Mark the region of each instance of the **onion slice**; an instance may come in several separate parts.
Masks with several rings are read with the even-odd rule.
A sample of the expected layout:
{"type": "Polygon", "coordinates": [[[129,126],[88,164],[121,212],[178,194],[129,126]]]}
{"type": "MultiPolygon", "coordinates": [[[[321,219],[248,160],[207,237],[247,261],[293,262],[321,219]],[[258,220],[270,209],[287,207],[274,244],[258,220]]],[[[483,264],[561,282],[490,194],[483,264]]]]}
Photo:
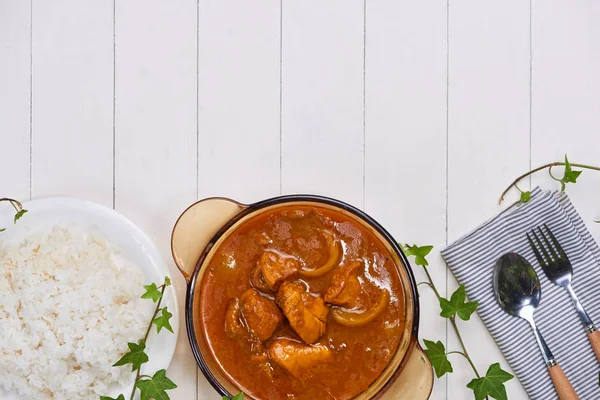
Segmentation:
{"type": "Polygon", "coordinates": [[[334,236],[332,232],[328,230],[323,230],[322,232],[326,237],[329,244],[329,257],[327,261],[321,266],[315,269],[311,270],[303,270],[299,271],[300,276],[305,277],[311,278],[315,277],[319,277],[333,270],[339,264],[343,251],[340,240],[335,240],[334,236]]]}
{"type": "Polygon", "coordinates": [[[350,327],[356,327],[364,325],[375,319],[385,309],[389,302],[389,294],[387,290],[382,290],[382,294],[376,304],[368,310],[362,313],[356,313],[347,311],[340,309],[333,310],[332,313],[333,319],[339,324],[350,327]]]}

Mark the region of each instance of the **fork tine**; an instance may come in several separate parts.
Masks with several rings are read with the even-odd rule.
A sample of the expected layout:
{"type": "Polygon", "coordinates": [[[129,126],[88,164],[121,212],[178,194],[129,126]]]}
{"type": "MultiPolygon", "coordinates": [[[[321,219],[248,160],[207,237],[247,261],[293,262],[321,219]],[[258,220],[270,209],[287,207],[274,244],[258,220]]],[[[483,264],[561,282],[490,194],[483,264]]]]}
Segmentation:
{"type": "Polygon", "coordinates": [[[546,265],[546,264],[540,253],[533,242],[529,234],[530,233],[526,233],[527,238],[529,242],[530,246],[536,257],[540,265],[542,266],[546,265]]]}
{"type": "Polygon", "coordinates": [[[535,230],[532,230],[533,237],[534,237],[537,244],[537,247],[544,255],[546,262],[548,265],[552,263],[552,260],[550,256],[541,242],[536,233],[535,230]]]}
{"type": "Polygon", "coordinates": [[[555,262],[559,260],[559,257],[554,248],[550,243],[548,239],[541,228],[542,227],[538,227],[538,231],[539,231],[542,238],[549,250],[552,255],[553,259],[555,262]]]}
{"type": "Polygon", "coordinates": [[[568,260],[568,258],[564,250],[552,232],[545,223],[544,227],[548,235],[554,244],[562,259],[564,260],[568,260]]]}

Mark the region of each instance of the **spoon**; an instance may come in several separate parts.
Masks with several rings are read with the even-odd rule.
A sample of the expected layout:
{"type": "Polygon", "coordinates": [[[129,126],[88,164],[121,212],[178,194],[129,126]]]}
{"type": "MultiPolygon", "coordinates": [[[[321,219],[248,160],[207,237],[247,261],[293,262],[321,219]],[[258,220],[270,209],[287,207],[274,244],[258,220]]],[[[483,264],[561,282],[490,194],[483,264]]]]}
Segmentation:
{"type": "Polygon", "coordinates": [[[553,383],[560,400],[575,400],[579,398],[568,379],[558,364],[535,324],[534,313],[539,304],[541,296],[541,287],[539,279],[535,271],[525,258],[515,253],[507,253],[499,258],[494,269],[493,286],[496,298],[501,308],[510,315],[522,318],[529,322],[541,351],[553,383]]]}

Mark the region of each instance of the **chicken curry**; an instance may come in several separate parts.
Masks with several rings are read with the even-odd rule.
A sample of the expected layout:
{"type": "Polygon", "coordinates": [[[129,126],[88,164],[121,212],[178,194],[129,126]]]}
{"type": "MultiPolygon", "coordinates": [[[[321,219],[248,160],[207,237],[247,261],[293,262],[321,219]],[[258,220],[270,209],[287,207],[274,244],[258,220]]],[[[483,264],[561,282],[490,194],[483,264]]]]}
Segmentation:
{"type": "Polygon", "coordinates": [[[199,311],[206,340],[212,355],[226,375],[249,396],[259,399],[350,399],[365,390],[381,373],[395,354],[402,336],[404,321],[404,300],[400,277],[394,263],[384,245],[367,229],[346,215],[323,208],[304,206],[287,206],[263,213],[243,224],[224,241],[210,263],[201,287],[203,300],[199,311]]]}

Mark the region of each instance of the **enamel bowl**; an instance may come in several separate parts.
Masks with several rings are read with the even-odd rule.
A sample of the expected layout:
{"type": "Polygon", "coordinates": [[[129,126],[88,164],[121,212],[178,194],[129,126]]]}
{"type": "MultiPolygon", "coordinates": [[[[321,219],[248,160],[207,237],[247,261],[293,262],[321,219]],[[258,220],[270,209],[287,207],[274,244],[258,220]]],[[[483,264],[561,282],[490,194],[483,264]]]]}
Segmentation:
{"type": "Polygon", "coordinates": [[[433,384],[433,373],[431,365],[420,346],[417,339],[419,319],[419,303],[416,284],[411,268],[405,256],[391,235],[377,222],[359,209],[334,199],[311,195],[292,195],[272,198],[248,205],[225,198],[210,198],[198,201],[185,210],[178,219],[173,230],[171,243],[173,258],[187,282],[186,309],[186,322],[188,335],[193,353],[199,367],[207,379],[219,395],[230,396],[237,394],[240,390],[227,376],[213,357],[203,334],[200,318],[195,317],[201,309],[202,300],[201,291],[202,281],[211,259],[220,252],[220,247],[227,237],[239,227],[262,213],[272,211],[278,208],[296,205],[322,208],[346,215],[372,232],[381,242],[392,257],[401,277],[405,300],[405,326],[399,346],[392,360],[377,379],[365,390],[353,398],[357,400],[370,399],[404,399],[419,400],[429,398],[433,384]]]}

